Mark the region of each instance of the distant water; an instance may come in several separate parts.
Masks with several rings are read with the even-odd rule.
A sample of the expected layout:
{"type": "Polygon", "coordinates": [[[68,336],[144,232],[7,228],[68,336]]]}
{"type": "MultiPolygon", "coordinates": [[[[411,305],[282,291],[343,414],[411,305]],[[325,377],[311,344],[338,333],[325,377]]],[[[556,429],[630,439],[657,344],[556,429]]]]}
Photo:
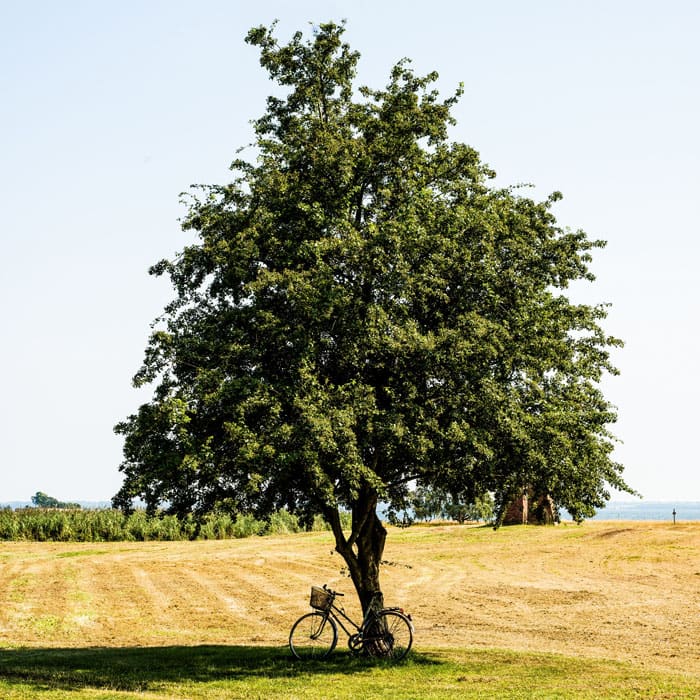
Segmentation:
{"type": "Polygon", "coordinates": [[[676,511],[676,522],[700,520],[700,501],[612,501],[603,509],[599,510],[593,520],[638,520],[673,521],[673,511],[676,511]]]}

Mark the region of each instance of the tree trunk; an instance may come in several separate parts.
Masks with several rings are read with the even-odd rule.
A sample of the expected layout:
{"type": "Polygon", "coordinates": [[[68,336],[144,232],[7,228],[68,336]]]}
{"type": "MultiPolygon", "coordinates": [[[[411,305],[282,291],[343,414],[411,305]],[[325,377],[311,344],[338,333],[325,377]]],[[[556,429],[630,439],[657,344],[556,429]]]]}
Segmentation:
{"type": "Polygon", "coordinates": [[[363,486],[352,508],[352,532],[347,539],[343,533],[338,512],[334,511],[328,515],[336,540],[336,550],[343,558],[346,563],[362,607],[363,615],[371,608],[381,609],[384,605],[379,579],[380,570],[387,532],[376,512],[378,497],[375,490],[367,486],[363,486]]]}

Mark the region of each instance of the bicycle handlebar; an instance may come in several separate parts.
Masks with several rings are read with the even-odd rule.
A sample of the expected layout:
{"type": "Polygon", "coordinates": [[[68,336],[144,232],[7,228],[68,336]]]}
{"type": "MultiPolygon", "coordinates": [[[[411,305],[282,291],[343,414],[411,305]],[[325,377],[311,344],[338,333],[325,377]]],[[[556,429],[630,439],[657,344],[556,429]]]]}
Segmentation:
{"type": "Polygon", "coordinates": [[[334,596],[344,597],[344,594],[333,590],[328,587],[327,584],[323,584],[323,589],[334,596]]]}

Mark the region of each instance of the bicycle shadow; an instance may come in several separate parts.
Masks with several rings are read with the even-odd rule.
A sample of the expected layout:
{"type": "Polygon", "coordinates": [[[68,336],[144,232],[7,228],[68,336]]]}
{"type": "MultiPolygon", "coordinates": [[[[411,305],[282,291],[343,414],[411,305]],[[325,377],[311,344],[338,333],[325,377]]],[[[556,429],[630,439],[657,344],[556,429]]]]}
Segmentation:
{"type": "MultiPolygon", "coordinates": [[[[334,652],[327,660],[302,662],[293,659],[287,647],[203,645],[198,646],[130,647],[45,648],[0,649],[0,676],[5,682],[28,684],[44,688],[75,690],[83,688],[108,689],[120,691],[142,692],[164,683],[207,682],[222,680],[243,680],[257,677],[291,679],[311,674],[352,674],[366,671],[368,667],[381,663],[367,659],[355,658],[346,652],[334,652]]],[[[424,654],[412,653],[404,663],[419,664],[438,664],[442,662],[424,654]]]]}

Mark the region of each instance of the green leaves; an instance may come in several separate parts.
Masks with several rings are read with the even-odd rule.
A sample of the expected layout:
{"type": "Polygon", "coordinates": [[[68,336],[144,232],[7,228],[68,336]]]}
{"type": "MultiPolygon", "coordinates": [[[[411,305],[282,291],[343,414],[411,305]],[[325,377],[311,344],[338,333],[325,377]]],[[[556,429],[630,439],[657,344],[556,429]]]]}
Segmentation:
{"type": "Polygon", "coordinates": [[[604,372],[615,372],[608,352],[620,342],[602,333],[605,306],[573,305],[564,293],[571,281],[593,278],[588,269],[592,250],[604,244],[558,227],[552,209],[560,193],[536,203],[516,190],[488,187],[493,174],[469,145],[449,142],[450,110],[462,91],[443,101],[432,87],[438,75],[416,76],[405,59],[394,67],[384,90],[353,85],[359,55],[342,42],[343,25],[321,24],[307,41],[300,32],[281,47],[269,28],[252,28],[245,41],[260,49],[261,64],[278,87],[255,126],[257,161],[235,160],[230,185],[198,188],[184,225],[199,237],[173,260],[157,263],[150,272],[171,278],[175,294],[151,337],[136,384],[155,383],[154,399],[116,428],[125,438],[124,485],[116,499],[121,505],[138,495],[154,507],[164,500],[176,511],[225,507],[264,513],[286,506],[309,513],[347,506],[364,522],[378,495],[398,506],[412,481],[474,496],[533,484],[576,514],[587,515],[606,498],[608,485],[629,491],[611,457],[613,440],[607,428],[616,416],[597,386],[604,372]]]}

